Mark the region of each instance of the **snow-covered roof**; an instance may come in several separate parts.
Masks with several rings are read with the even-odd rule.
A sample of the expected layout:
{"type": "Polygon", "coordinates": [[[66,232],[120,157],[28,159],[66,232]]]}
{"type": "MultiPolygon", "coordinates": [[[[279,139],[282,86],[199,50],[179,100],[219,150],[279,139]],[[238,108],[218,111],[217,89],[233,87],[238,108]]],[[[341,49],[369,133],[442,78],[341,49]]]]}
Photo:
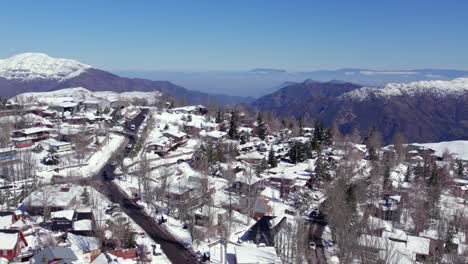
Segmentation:
{"type": "Polygon", "coordinates": [[[73,215],[74,217],[75,211],[73,210],[61,210],[63,211],[59,211],[53,212],[51,214],[51,218],[54,219],[64,218],[69,220],[73,220],[73,215]]]}
{"type": "Polygon", "coordinates": [[[200,105],[196,105],[194,106],[187,106],[174,108],[170,109],[173,111],[190,112],[197,111],[201,108],[205,108],[204,106],[200,105]]]}
{"type": "Polygon", "coordinates": [[[167,130],[169,131],[164,131],[163,135],[164,134],[168,134],[167,135],[179,138],[187,136],[187,134],[183,132],[176,130],[167,130]]]}
{"type": "Polygon", "coordinates": [[[12,224],[13,219],[12,215],[6,215],[4,216],[0,216],[0,229],[9,229],[12,224]]]}
{"type": "Polygon", "coordinates": [[[277,179],[285,179],[292,180],[297,178],[297,175],[296,174],[292,174],[288,173],[289,174],[273,174],[269,176],[270,178],[277,179]]]}
{"type": "Polygon", "coordinates": [[[3,153],[8,152],[16,149],[14,148],[0,148],[0,153],[3,153]]]}
{"type": "Polygon", "coordinates": [[[27,135],[43,132],[49,132],[50,130],[49,128],[45,127],[30,127],[32,128],[28,128],[15,131],[16,132],[20,132],[27,135]]]}
{"type": "Polygon", "coordinates": [[[154,139],[148,142],[147,145],[148,146],[154,145],[161,146],[165,146],[169,144],[170,142],[170,140],[168,138],[164,137],[160,137],[155,139],[154,139]]]}
{"type": "Polygon", "coordinates": [[[72,233],[68,233],[68,234],[67,238],[71,245],[71,249],[74,251],[78,251],[87,252],[94,250],[101,248],[100,247],[99,239],[95,238],[96,237],[91,237],[76,235],[72,233]]]}
{"type": "Polygon", "coordinates": [[[382,236],[384,238],[394,239],[397,240],[402,241],[406,241],[408,240],[408,236],[404,231],[399,229],[396,229],[392,231],[383,231],[382,236]]]}
{"type": "Polygon", "coordinates": [[[408,236],[407,247],[408,250],[414,253],[424,255],[429,255],[430,247],[430,239],[421,237],[413,236],[408,236]]]}
{"type": "Polygon", "coordinates": [[[261,160],[265,158],[265,156],[258,152],[256,151],[252,151],[254,152],[250,152],[239,155],[238,158],[240,160],[261,160]]]}
{"type": "Polygon", "coordinates": [[[18,241],[19,231],[15,230],[0,230],[0,250],[10,250],[14,248],[15,248],[17,241],[18,241]]]}
{"type": "Polygon", "coordinates": [[[74,107],[78,106],[78,103],[76,102],[59,102],[57,103],[52,104],[54,105],[50,105],[50,108],[57,107],[67,108],[74,107]]]}
{"type": "Polygon", "coordinates": [[[71,145],[71,143],[67,142],[58,141],[54,139],[49,139],[42,142],[50,146],[58,147],[62,146],[71,145]]]}
{"type": "Polygon", "coordinates": [[[227,132],[219,131],[216,130],[207,132],[205,130],[201,130],[203,131],[200,131],[200,135],[203,136],[209,137],[217,139],[219,139],[227,135],[227,132]]]}
{"type": "Polygon", "coordinates": [[[53,185],[51,186],[45,186],[40,189],[36,190],[23,200],[25,206],[43,207],[45,203],[48,206],[62,207],[65,208],[69,206],[73,201],[75,201],[82,191],[82,187],[74,185],[70,186],[68,191],[61,191],[59,186],[53,185]]]}
{"type": "Polygon", "coordinates": [[[246,244],[239,246],[235,247],[235,252],[237,264],[249,264],[253,263],[260,264],[280,264],[282,263],[281,259],[277,256],[276,251],[274,247],[258,247],[255,245],[246,244]]]}
{"type": "Polygon", "coordinates": [[[73,225],[73,229],[77,231],[88,231],[92,230],[92,221],[88,219],[82,219],[84,220],[79,220],[74,222],[73,225]]]}

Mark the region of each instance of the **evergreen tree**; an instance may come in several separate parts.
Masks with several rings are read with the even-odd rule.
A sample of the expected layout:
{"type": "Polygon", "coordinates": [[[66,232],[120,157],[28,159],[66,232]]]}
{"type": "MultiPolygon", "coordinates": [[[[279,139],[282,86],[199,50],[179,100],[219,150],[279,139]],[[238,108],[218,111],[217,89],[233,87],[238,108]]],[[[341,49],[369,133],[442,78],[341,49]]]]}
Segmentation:
{"type": "Polygon", "coordinates": [[[457,175],[459,178],[463,178],[464,176],[464,169],[462,161],[460,160],[461,159],[457,160],[457,175]]]}
{"type": "Polygon", "coordinates": [[[294,141],[290,143],[290,146],[288,154],[290,161],[295,164],[301,162],[305,161],[307,159],[311,158],[312,156],[311,150],[309,144],[303,143],[299,141],[294,141]]]}
{"type": "Polygon", "coordinates": [[[216,155],[213,144],[210,142],[209,142],[204,145],[205,157],[209,164],[214,164],[216,161],[216,155]]]}
{"type": "Polygon", "coordinates": [[[234,109],[231,113],[230,126],[229,125],[228,135],[230,139],[237,139],[239,138],[238,127],[238,118],[237,113],[234,109]]]}
{"type": "Polygon", "coordinates": [[[83,204],[89,206],[90,204],[90,196],[88,191],[87,188],[84,188],[81,194],[80,193],[81,200],[83,204]]]}
{"type": "Polygon", "coordinates": [[[267,132],[266,125],[263,119],[262,113],[260,112],[257,117],[256,128],[257,134],[260,139],[264,140],[266,136],[267,132]]]}
{"type": "Polygon", "coordinates": [[[303,133],[304,124],[304,120],[302,116],[298,118],[298,124],[299,132],[298,130],[299,135],[302,135],[303,133]]]}
{"type": "Polygon", "coordinates": [[[46,165],[56,165],[60,163],[60,159],[59,155],[58,155],[56,150],[52,148],[49,148],[48,153],[42,160],[42,163],[46,165]]]}
{"type": "Polygon", "coordinates": [[[268,170],[268,163],[266,159],[262,159],[262,161],[257,165],[255,169],[257,177],[258,176],[260,176],[260,174],[264,172],[267,168],[268,170]]]}
{"type": "Polygon", "coordinates": [[[269,164],[271,168],[277,167],[277,160],[275,154],[275,150],[274,152],[273,147],[271,147],[268,155],[268,164],[269,164]]]}
{"type": "Polygon", "coordinates": [[[320,153],[317,157],[314,171],[317,175],[317,176],[326,181],[330,181],[331,179],[330,167],[327,160],[323,158],[321,154],[320,153]]]}
{"type": "Polygon", "coordinates": [[[406,182],[410,182],[411,172],[411,167],[412,166],[408,165],[405,176],[404,181],[406,182]]]}
{"type": "Polygon", "coordinates": [[[390,181],[391,170],[389,165],[386,165],[383,177],[383,189],[386,190],[390,190],[391,188],[391,179],[390,181]]]}
{"type": "Polygon", "coordinates": [[[288,127],[288,123],[286,119],[282,119],[281,122],[281,124],[283,128],[287,128],[288,127]]]}
{"type": "Polygon", "coordinates": [[[327,136],[327,132],[324,128],[323,124],[321,121],[317,120],[314,124],[314,129],[311,141],[311,146],[312,150],[319,151],[319,150],[323,144],[329,145],[328,142],[327,136]]]}
{"type": "Polygon", "coordinates": [[[435,187],[437,186],[439,182],[439,178],[437,166],[434,163],[434,166],[432,168],[430,177],[428,179],[427,183],[429,187],[435,187]]]}
{"type": "Polygon", "coordinates": [[[249,133],[245,133],[245,132],[241,134],[240,137],[240,144],[242,144],[242,145],[247,143],[250,139],[250,135],[249,133]]]}
{"type": "Polygon", "coordinates": [[[379,153],[382,142],[381,136],[380,134],[375,127],[373,127],[370,132],[368,136],[365,140],[366,146],[368,150],[369,156],[369,160],[372,161],[378,161],[379,159],[379,153]]]}
{"type": "Polygon", "coordinates": [[[220,110],[218,110],[217,115],[215,120],[216,124],[217,122],[218,124],[223,122],[224,120],[223,112],[220,110]]]}
{"type": "Polygon", "coordinates": [[[323,124],[320,120],[316,120],[314,124],[314,127],[313,136],[320,144],[323,143],[324,137],[324,128],[323,124]]]}
{"type": "Polygon", "coordinates": [[[164,130],[168,130],[169,129],[169,125],[167,124],[166,124],[163,129],[164,130]]]}

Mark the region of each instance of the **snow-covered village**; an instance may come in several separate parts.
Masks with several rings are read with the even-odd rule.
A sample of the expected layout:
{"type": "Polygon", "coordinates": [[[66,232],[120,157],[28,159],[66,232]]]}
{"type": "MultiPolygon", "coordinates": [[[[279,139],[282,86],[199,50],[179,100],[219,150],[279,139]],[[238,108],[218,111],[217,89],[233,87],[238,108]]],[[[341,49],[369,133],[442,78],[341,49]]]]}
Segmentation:
{"type": "Polygon", "coordinates": [[[284,1],[239,0],[233,1],[174,1],[58,0],[32,1],[2,1],[0,13],[0,264],[468,264],[468,1],[414,1],[402,0],[320,1],[306,0],[284,1]]]}
{"type": "Polygon", "coordinates": [[[83,88],[70,88],[52,92],[24,93],[2,101],[0,115],[1,132],[0,239],[0,258],[8,263],[252,263],[467,263],[468,199],[468,140],[430,144],[408,144],[402,134],[396,135],[393,144],[384,145],[377,129],[360,136],[359,131],[343,136],[334,126],[326,128],[319,120],[280,119],[268,112],[257,112],[241,107],[218,107],[199,105],[178,105],[158,92],[91,92],[83,88]]]}

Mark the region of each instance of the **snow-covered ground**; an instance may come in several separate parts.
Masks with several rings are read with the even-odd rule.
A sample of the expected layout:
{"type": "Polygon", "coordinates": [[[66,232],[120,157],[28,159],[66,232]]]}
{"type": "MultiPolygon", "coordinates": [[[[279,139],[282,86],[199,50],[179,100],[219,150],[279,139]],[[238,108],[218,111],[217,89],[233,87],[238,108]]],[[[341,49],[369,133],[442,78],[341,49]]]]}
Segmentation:
{"type": "Polygon", "coordinates": [[[442,156],[445,151],[447,150],[451,153],[457,154],[458,158],[465,160],[468,160],[468,141],[464,141],[461,140],[457,141],[450,141],[434,143],[414,143],[413,145],[421,146],[432,149],[434,150],[436,155],[441,156],[442,156]]]}

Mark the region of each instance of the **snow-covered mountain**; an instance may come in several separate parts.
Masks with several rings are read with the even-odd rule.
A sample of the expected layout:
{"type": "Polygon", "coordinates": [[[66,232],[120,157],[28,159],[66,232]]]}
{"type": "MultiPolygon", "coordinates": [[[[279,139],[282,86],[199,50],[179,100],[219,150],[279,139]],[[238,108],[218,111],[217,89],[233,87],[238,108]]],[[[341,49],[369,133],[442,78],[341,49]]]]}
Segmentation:
{"type": "Polygon", "coordinates": [[[12,97],[21,93],[34,92],[46,92],[73,87],[83,87],[92,92],[101,91],[111,91],[120,93],[127,92],[149,92],[158,91],[167,96],[176,99],[180,99],[195,104],[203,104],[216,102],[220,104],[234,104],[244,102],[248,102],[250,98],[230,96],[219,94],[209,94],[196,91],[190,90],[167,81],[156,81],[137,78],[127,78],[119,76],[103,70],[98,69],[74,60],[53,58],[45,54],[37,53],[24,53],[9,58],[0,60],[0,97],[12,97]]]}
{"type": "Polygon", "coordinates": [[[394,83],[386,85],[381,88],[367,88],[347,83],[331,82],[316,82],[308,81],[287,86],[269,95],[257,99],[252,105],[260,110],[269,111],[284,116],[307,117],[311,119],[321,119],[329,126],[335,123],[339,126],[342,132],[349,133],[355,128],[364,133],[374,127],[380,130],[386,143],[391,143],[394,136],[398,132],[403,133],[411,142],[432,142],[468,139],[468,78],[457,78],[449,81],[441,80],[401,83],[394,83]]]}
{"type": "Polygon", "coordinates": [[[386,85],[382,88],[374,88],[364,87],[360,89],[356,89],[341,96],[344,98],[354,99],[360,101],[374,97],[387,98],[398,96],[407,96],[430,95],[440,98],[441,97],[452,95],[459,96],[468,92],[468,78],[458,78],[448,81],[442,80],[420,81],[408,83],[391,83],[386,85]]]}
{"type": "Polygon", "coordinates": [[[22,53],[6,59],[0,59],[0,77],[7,79],[32,80],[37,79],[49,79],[62,81],[62,80],[75,77],[92,67],[74,60],[58,58],[54,58],[42,53],[22,53]]]}

